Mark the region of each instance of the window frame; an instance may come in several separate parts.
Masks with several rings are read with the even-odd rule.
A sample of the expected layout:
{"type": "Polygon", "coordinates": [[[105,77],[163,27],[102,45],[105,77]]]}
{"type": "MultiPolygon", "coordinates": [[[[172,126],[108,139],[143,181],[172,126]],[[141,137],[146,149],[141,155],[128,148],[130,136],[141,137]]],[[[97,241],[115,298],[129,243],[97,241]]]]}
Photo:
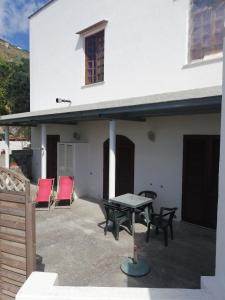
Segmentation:
{"type": "Polygon", "coordinates": [[[105,28],[103,28],[98,31],[84,37],[84,42],[85,62],[85,86],[93,85],[96,84],[104,82],[104,73],[105,49],[105,28]],[[94,56],[96,58],[92,59],[92,64],[95,59],[95,66],[91,68],[92,76],[91,74],[92,80],[90,80],[89,73],[89,66],[90,62],[88,52],[87,54],[88,48],[87,50],[88,44],[87,46],[88,39],[92,39],[94,38],[98,41],[96,42],[95,40],[95,46],[94,44],[93,48],[96,47],[95,52],[94,56]],[[97,48],[102,47],[98,44],[96,45],[96,43],[100,41],[101,43],[101,38],[103,44],[102,46],[103,49],[100,57],[96,57],[97,56],[99,55],[97,48]],[[100,71],[98,72],[97,70],[99,67],[100,71]],[[93,73],[93,69],[95,73],[94,75],[93,73]],[[100,79],[97,79],[99,75],[100,79]],[[100,34],[103,35],[99,37],[100,34]]]}
{"type": "MultiPolygon", "coordinates": [[[[192,4],[193,0],[189,0],[188,15],[188,26],[187,35],[188,33],[187,41],[187,45],[188,49],[187,54],[187,63],[190,64],[195,64],[201,62],[207,61],[211,61],[219,59],[223,57],[223,49],[217,51],[217,50],[208,54],[204,54],[203,57],[199,58],[192,58],[191,52],[192,44],[192,34],[193,26],[192,22],[193,22],[192,8],[192,4]]],[[[224,21],[225,23],[225,19],[224,17],[224,21]]]]}

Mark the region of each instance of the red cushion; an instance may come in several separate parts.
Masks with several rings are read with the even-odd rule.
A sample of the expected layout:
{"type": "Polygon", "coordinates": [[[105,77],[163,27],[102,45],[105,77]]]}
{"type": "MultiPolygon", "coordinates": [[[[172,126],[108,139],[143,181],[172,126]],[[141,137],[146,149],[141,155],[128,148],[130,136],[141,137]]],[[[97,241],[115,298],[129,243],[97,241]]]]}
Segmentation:
{"type": "Polygon", "coordinates": [[[57,196],[58,201],[59,200],[70,200],[73,190],[73,177],[71,176],[60,176],[59,181],[59,188],[57,196]]]}
{"type": "Polygon", "coordinates": [[[38,190],[37,195],[35,201],[38,202],[48,202],[50,198],[52,191],[53,179],[39,179],[38,184],[38,190]]]}

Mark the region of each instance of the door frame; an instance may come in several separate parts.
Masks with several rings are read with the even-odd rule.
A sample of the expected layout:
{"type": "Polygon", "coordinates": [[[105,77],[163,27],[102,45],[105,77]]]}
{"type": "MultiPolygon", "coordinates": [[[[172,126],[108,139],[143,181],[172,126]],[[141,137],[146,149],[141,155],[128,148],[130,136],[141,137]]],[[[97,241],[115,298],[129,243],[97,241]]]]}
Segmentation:
{"type": "MultiPolygon", "coordinates": [[[[103,198],[108,199],[109,183],[109,137],[108,139],[104,141],[103,146],[103,193],[102,191],[103,198]]],[[[118,135],[120,134],[116,135],[116,164],[117,162],[117,156],[118,146],[119,144],[124,142],[124,141],[128,142],[127,145],[129,144],[133,149],[132,148],[133,153],[133,157],[132,162],[133,162],[132,167],[132,175],[133,173],[132,179],[132,183],[131,181],[132,187],[132,192],[134,192],[134,183],[135,157],[135,143],[126,136],[124,135],[118,135]]],[[[117,190],[118,181],[116,177],[116,183],[115,190],[117,190]]]]}
{"type": "MultiPolygon", "coordinates": [[[[187,154],[187,149],[185,146],[185,142],[192,139],[199,139],[208,137],[209,138],[220,139],[220,134],[185,134],[187,135],[183,135],[183,148],[182,167],[182,198],[181,213],[181,217],[183,221],[191,223],[190,221],[186,221],[184,215],[185,215],[184,210],[185,212],[185,205],[186,205],[185,201],[184,197],[185,198],[184,192],[186,188],[185,187],[186,184],[185,181],[186,167],[185,158],[187,154]]],[[[194,223],[191,224],[194,224],[205,227],[205,226],[194,223]]],[[[218,180],[219,178],[219,172],[218,174],[218,180]]],[[[212,227],[208,227],[206,228],[210,228],[212,227]]],[[[219,182],[218,183],[219,185],[219,182]]]]}
{"type": "Polygon", "coordinates": [[[47,178],[49,178],[48,173],[49,172],[48,167],[49,162],[48,159],[48,149],[49,151],[48,147],[49,149],[48,144],[48,138],[51,137],[56,137],[58,140],[56,144],[56,175],[55,173],[56,177],[56,181],[53,183],[56,184],[57,182],[56,183],[58,176],[58,164],[57,166],[58,158],[58,149],[57,145],[60,141],[60,135],[58,134],[47,134],[46,142],[47,146],[47,152],[46,150],[47,158],[47,164],[46,169],[47,173],[46,171],[47,178]]]}

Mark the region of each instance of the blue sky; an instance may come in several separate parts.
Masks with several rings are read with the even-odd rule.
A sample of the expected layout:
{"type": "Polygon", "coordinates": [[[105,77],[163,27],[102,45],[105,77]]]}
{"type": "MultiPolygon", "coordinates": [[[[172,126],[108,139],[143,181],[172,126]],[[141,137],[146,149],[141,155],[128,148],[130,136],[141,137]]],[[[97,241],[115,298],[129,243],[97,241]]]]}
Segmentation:
{"type": "Polygon", "coordinates": [[[0,0],[0,38],[4,39],[17,46],[23,49],[29,50],[28,20],[28,16],[29,16],[50,0],[0,0]]]}

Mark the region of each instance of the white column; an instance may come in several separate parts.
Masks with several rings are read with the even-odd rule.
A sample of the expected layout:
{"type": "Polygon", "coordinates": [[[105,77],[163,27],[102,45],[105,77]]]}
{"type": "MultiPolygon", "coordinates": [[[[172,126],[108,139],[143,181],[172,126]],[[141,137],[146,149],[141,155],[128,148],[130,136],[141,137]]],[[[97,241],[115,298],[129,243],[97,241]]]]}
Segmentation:
{"type": "Polygon", "coordinates": [[[109,199],[113,198],[115,197],[115,193],[116,175],[116,122],[117,121],[113,120],[109,122],[109,199]]]}
{"type": "Polygon", "coordinates": [[[41,178],[44,179],[46,178],[47,174],[47,145],[46,130],[46,126],[47,125],[43,124],[41,126],[41,178]]]}
{"type": "Polygon", "coordinates": [[[9,141],[9,128],[10,127],[6,126],[4,131],[5,135],[5,142],[4,140],[5,144],[5,168],[9,168],[10,160],[9,162],[10,158],[10,154],[9,141]]]}
{"type": "Polygon", "coordinates": [[[220,160],[219,183],[219,190],[218,203],[217,226],[217,232],[216,253],[216,276],[219,280],[221,284],[224,288],[225,293],[225,235],[224,231],[225,225],[225,63],[224,65],[224,69],[223,92],[222,106],[221,119],[221,137],[220,156],[220,160]]]}
{"type": "Polygon", "coordinates": [[[221,132],[220,155],[219,182],[218,208],[217,219],[217,224],[216,247],[216,265],[215,276],[209,277],[202,277],[201,282],[203,288],[208,289],[213,296],[213,299],[224,299],[225,291],[225,231],[224,233],[225,225],[225,42],[224,44],[224,53],[223,57],[224,61],[223,68],[223,93],[222,100],[221,123],[221,132]]]}
{"type": "MultiPolygon", "coordinates": [[[[216,277],[217,279],[223,287],[223,291],[225,294],[225,236],[224,232],[225,224],[225,55],[223,58],[223,82],[222,95],[223,93],[222,99],[221,122],[221,134],[220,155],[220,159],[219,182],[219,187],[218,204],[217,227],[216,252],[216,277]]],[[[223,53],[225,54],[225,42],[224,45],[224,49],[223,53]]]]}

